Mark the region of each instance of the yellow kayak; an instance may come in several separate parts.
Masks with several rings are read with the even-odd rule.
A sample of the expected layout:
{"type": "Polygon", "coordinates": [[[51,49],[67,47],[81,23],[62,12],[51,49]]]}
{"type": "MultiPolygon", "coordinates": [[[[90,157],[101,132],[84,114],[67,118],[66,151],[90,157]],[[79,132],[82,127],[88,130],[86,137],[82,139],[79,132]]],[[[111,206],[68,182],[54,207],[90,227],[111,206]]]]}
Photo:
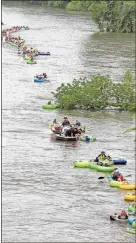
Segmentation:
{"type": "Polygon", "coordinates": [[[128,201],[132,201],[136,200],[136,194],[127,194],[124,196],[124,200],[128,201]]]}
{"type": "Polygon", "coordinates": [[[118,187],[120,187],[120,189],[128,190],[132,190],[136,189],[136,185],[132,184],[122,184],[118,187]]]}

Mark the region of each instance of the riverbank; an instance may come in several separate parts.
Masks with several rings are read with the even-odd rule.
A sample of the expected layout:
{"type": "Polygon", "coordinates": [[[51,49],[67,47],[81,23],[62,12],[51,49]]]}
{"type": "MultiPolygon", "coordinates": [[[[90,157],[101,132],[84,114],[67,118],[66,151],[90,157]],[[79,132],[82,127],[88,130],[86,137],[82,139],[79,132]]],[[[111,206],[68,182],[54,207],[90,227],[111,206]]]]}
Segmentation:
{"type": "Polygon", "coordinates": [[[51,7],[56,8],[65,9],[69,11],[85,12],[89,12],[90,16],[95,22],[98,26],[100,30],[101,31],[112,32],[133,33],[135,32],[135,1],[104,1],[100,1],[98,2],[94,1],[90,1],[84,0],[86,1],[78,0],[79,1],[71,0],[63,0],[59,1],[29,1],[31,4],[40,5],[44,7],[51,7]]]}

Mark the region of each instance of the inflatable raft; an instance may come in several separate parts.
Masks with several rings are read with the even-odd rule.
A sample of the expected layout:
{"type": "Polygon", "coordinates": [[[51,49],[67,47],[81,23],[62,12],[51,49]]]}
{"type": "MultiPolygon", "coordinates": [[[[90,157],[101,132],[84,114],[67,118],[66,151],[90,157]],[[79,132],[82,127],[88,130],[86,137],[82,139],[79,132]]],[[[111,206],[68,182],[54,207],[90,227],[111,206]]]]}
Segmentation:
{"type": "Polygon", "coordinates": [[[120,189],[129,190],[135,190],[136,189],[136,185],[130,184],[125,184],[127,185],[123,184],[123,186],[121,183],[120,188],[120,189]]]}
{"type": "Polygon", "coordinates": [[[97,162],[90,162],[90,168],[93,169],[94,169],[101,172],[112,172],[114,169],[114,167],[110,166],[105,166],[97,165],[97,162]]]}
{"type": "Polygon", "coordinates": [[[127,194],[124,196],[124,200],[128,201],[132,201],[136,200],[136,193],[135,195],[133,194],[127,194]]]}
{"type": "Polygon", "coordinates": [[[50,109],[48,110],[52,109],[56,109],[57,107],[57,105],[55,104],[51,104],[53,105],[43,105],[42,108],[45,109],[50,109]]]}
{"type": "Polygon", "coordinates": [[[77,161],[73,162],[74,166],[74,167],[83,168],[89,168],[90,166],[90,162],[88,161],[83,160],[85,161],[77,161]]]}
{"type": "Polygon", "coordinates": [[[38,78],[34,78],[34,82],[36,82],[41,83],[45,81],[47,79],[38,78]]]}
{"type": "Polygon", "coordinates": [[[118,221],[122,223],[122,222],[125,223],[123,222],[128,222],[128,218],[121,218],[119,214],[116,213],[110,216],[110,220],[114,220],[118,221]]]}
{"type": "Polygon", "coordinates": [[[28,59],[27,64],[36,64],[38,62],[29,60],[28,59]]]}

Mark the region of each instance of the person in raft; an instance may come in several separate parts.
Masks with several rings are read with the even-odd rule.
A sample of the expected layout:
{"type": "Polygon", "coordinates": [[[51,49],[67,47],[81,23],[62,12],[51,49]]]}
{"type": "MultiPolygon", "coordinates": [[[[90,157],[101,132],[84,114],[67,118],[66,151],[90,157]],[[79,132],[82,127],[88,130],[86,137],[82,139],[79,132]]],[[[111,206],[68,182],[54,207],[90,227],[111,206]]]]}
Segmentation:
{"type": "Polygon", "coordinates": [[[128,219],[128,216],[125,210],[122,210],[119,216],[117,217],[120,219],[128,219]]]}
{"type": "Polygon", "coordinates": [[[67,117],[64,117],[64,119],[62,123],[63,126],[70,125],[70,123],[67,117]]]}
{"type": "Polygon", "coordinates": [[[95,158],[94,162],[99,162],[101,160],[102,161],[106,159],[107,157],[104,151],[103,151],[95,158]]]}

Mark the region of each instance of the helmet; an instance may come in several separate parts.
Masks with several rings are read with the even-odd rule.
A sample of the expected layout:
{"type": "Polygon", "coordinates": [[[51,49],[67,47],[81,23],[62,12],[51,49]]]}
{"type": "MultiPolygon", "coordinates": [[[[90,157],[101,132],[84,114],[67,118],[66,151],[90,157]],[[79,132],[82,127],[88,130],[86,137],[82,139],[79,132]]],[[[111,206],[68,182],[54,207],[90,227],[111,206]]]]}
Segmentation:
{"type": "Polygon", "coordinates": [[[102,150],[101,154],[105,154],[104,150],[103,152],[102,150]]]}

